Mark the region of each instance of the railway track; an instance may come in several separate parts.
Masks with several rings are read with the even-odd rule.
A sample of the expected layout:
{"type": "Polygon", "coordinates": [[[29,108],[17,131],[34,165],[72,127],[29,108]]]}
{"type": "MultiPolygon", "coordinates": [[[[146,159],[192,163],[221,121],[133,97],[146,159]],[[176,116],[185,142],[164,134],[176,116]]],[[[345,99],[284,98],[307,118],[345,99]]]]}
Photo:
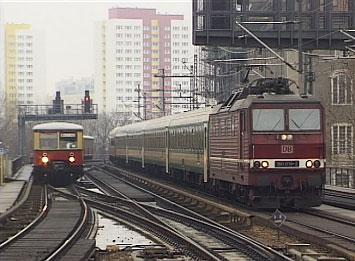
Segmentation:
{"type": "MultiPolygon", "coordinates": [[[[62,198],[57,198],[54,194],[49,192],[47,186],[43,186],[43,195],[42,195],[44,203],[40,214],[34,219],[15,235],[0,244],[0,260],[58,260],[65,255],[69,257],[77,256],[79,251],[82,257],[87,257],[93,250],[95,244],[93,240],[90,241],[79,238],[84,231],[88,216],[88,209],[86,203],[77,198],[66,199],[62,198]],[[72,253],[67,250],[75,248],[75,243],[79,244],[81,247],[76,247],[76,251],[72,253]],[[84,248],[88,253],[83,253],[84,248]],[[80,251],[77,249],[83,249],[80,251]]],[[[21,214],[17,218],[23,218],[27,215],[21,214]]],[[[24,208],[20,207],[16,212],[24,208]]]]}
{"type": "MultiPolygon", "coordinates": [[[[231,257],[243,256],[246,260],[275,260],[286,260],[289,258],[268,247],[250,239],[220,224],[197,213],[170,201],[158,195],[148,191],[139,189],[139,193],[130,191],[127,193],[135,196],[138,194],[153,195],[154,198],[159,201],[159,205],[163,205],[169,209],[154,206],[140,202],[138,208],[144,207],[143,215],[152,220],[165,226],[169,224],[173,227],[169,229],[176,231],[181,234],[186,234],[189,227],[190,233],[190,241],[193,236],[200,248],[204,248],[208,252],[216,256],[217,260],[233,260],[231,257]]],[[[120,202],[125,201],[131,201],[123,197],[121,193],[117,193],[113,187],[123,187],[121,183],[125,180],[110,175],[101,171],[94,171],[95,175],[90,175],[90,179],[104,188],[100,188],[104,191],[110,191],[109,194],[115,194],[120,198],[120,202]],[[120,185],[115,184],[114,179],[116,179],[120,185]],[[109,188],[103,183],[110,184],[109,188]]],[[[106,198],[109,203],[117,200],[106,198]]],[[[101,195],[97,195],[94,197],[108,197],[101,195]]],[[[136,185],[129,184],[130,188],[136,185]]],[[[218,213],[216,217],[222,216],[218,213]]],[[[244,225],[243,222],[240,222],[240,225],[244,225]]]]}
{"type": "Polygon", "coordinates": [[[326,204],[343,208],[353,210],[355,210],[355,194],[343,191],[338,191],[330,189],[325,189],[325,194],[324,198],[323,203],[326,204]]]}
{"type": "Polygon", "coordinates": [[[336,215],[332,215],[326,211],[321,211],[314,209],[304,210],[303,212],[295,213],[287,213],[287,222],[293,223],[313,231],[314,239],[320,244],[327,244],[329,248],[333,249],[333,250],[338,252],[350,260],[354,260],[355,256],[355,219],[352,220],[346,219],[336,215]]]}
{"type": "MultiPolygon", "coordinates": [[[[181,190],[178,192],[170,188],[163,188],[164,185],[157,184],[157,182],[151,181],[139,175],[132,175],[127,172],[123,171],[120,176],[136,184],[140,184],[150,190],[152,189],[165,198],[169,198],[195,211],[199,208],[201,214],[206,215],[212,213],[211,218],[220,222],[227,226],[237,230],[240,229],[248,233],[248,224],[250,227],[250,221],[254,216],[254,222],[263,226],[272,226],[270,220],[271,212],[250,211],[249,209],[245,211],[236,211],[234,207],[227,202],[224,204],[220,202],[209,203],[208,200],[199,200],[199,197],[191,197],[192,192],[181,193],[181,190]],[[222,208],[223,210],[217,208],[216,206],[230,205],[222,208]]],[[[281,227],[281,231],[301,239],[309,243],[314,244],[312,248],[322,252],[327,248],[329,253],[324,255],[347,257],[350,260],[355,260],[353,245],[355,244],[349,241],[344,244],[347,233],[353,233],[354,227],[348,224],[346,228],[339,230],[339,234],[343,234],[344,238],[343,241],[335,237],[328,234],[323,234],[319,231],[323,227],[317,227],[320,229],[314,229],[310,226],[304,226],[301,218],[297,213],[287,212],[287,222],[281,227]],[[291,216],[292,220],[299,221],[299,224],[295,223],[291,224],[291,216]],[[318,247],[317,246],[323,247],[323,250],[318,247]]],[[[327,226],[328,220],[319,218],[313,222],[319,226],[324,226],[323,230],[327,230],[327,226]]],[[[117,169],[110,166],[105,166],[107,170],[118,173],[117,169]]],[[[308,216],[311,221],[310,214],[301,213],[308,216]]],[[[339,224],[332,223],[335,227],[339,224]]],[[[264,240],[262,242],[268,242],[264,240]]]]}
{"type": "Polygon", "coordinates": [[[16,204],[7,211],[0,216],[0,242],[2,246],[5,241],[11,240],[15,235],[20,233],[26,227],[32,223],[40,220],[41,212],[43,213],[46,207],[46,199],[45,194],[44,187],[33,184],[33,178],[31,178],[19,196],[20,200],[18,200],[16,204]],[[36,220],[37,216],[39,218],[36,220]]]}

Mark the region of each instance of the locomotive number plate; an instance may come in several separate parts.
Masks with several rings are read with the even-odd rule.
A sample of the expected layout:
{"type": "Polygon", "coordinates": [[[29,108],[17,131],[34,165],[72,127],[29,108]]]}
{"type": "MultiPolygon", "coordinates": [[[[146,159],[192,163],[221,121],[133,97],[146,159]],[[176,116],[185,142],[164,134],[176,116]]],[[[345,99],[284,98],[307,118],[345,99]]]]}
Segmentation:
{"type": "Polygon", "coordinates": [[[299,161],[275,161],[275,167],[299,167],[299,161]]]}

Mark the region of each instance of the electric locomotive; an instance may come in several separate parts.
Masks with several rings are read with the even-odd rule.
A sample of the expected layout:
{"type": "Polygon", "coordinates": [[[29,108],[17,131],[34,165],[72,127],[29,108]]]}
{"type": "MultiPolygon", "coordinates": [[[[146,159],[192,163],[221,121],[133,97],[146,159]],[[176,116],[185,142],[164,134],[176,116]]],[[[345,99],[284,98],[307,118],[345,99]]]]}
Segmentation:
{"type": "Polygon", "coordinates": [[[260,79],[253,82],[241,92],[235,93],[224,104],[160,118],[115,128],[111,134],[110,147],[110,159],[121,165],[148,170],[150,172],[163,173],[180,182],[189,183],[221,195],[227,195],[238,201],[260,208],[275,208],[288,207],[305,208],[320,205],[322,200],[325,165],[324,109],[320,101],[312,97],[295,95],[291,90],[289,80],[284,78],[260,79]]]}
{"type": "Polygon", "coordinates": [[[33,174],[37,183],[48,183],[57,186],[64,186],[72,183],[83,175],[83,127],[77,124],[65,122],[51,122],[47,123],[39,124],[33,127],[34,142],[33,146],[33,174]]]}
{"type": "Polygon", "coordinates": [[[324,108],[319,100],[305,95],[294,95],[289,86],[289,81],[283,77],[275,79],[259,79],[253,82],[242,92],[232,96],[230,100],[216,108],[210,116],[210,179],[217,191],[230,193],[238,200],[259,208],[275,208],[286,207],[305,208],[320,205],[322,201],[325,164],[324,108]]]}

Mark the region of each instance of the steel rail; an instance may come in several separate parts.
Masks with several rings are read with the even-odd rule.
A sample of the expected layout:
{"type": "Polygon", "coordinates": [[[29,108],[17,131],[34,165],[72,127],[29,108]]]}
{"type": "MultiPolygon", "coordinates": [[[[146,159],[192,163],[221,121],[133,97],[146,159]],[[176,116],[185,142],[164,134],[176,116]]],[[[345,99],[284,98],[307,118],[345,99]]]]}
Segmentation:
{"type": "Polygon", "coordinates": [[[31,177],[26,185],[25,192],[24,190],[23,196],[19,201],[15,203],[12,207],[5,212],[0,215],[0,223],[4,222],[7,218],[11,216],[15,211],[21,207],[24,202],[28,199],[30,192],[34,181],[32,175],[31,177]]]}
{"type": "MultiPolygon", "coordinates": [[[[201,222],[205,222],[210,224],[217,228],[224,233],[230,237],[234,238],[234,240],[239,239],[237,240],[242,240],[253,248],[254,248],[256,252],[260,251],[270,253],[280,260],[293,260],[288,257],[269,247],[263,244],[244,235],[230,229],[218,223],[217,222],[195,212],[189,209],[179,205],[169,200],[143,188],[138,186],[137,185],[122,178],[118,178],[122,181],[134,187],[152,195],[160,200],[165,202],[177,208],[181,211],[196,218],[196,220],[200,220],[201,222]]],[[[115,175],[109,174],[113,177],[115,175]]]]}
{"type": "Polygon", "coordinates": [[[50,207],[50,203],[51,203],[48,199],[48,190],[47,186],[44,186],[43,191],[44,189],[44,199],[45,201],[42,209],[39,215],[28,225],[23,229],[13,236],[11,237],[7,240],[0,244],[0,251],[11,244],[18,239],[31,230],[43,220],[48,213],[50,207]]]}
{"type": "MultiPolygon", "coordinates": [[[[288,218],[287,221],[288,222],[289,222],[309,228],[332,236],[333,237],[337,237],[346,240],[350,242],[355,243],[355,238],[351,238],[347,236],[346,236],[324,229],[304,223],[297,221],[291,220],[293,219],[288,218]]],[[[324,218],[341,223],[350,225],[354,225],[354,222],[350,222],[343,220],[340,221],[335,219],[336,218],[331,218],[322,216],[322,218],[324,218]]],[[[312,212],[312,214],[308,212],[306,212],[312,215],[314,215],[312,212]]],[[[316,215],[314,216],[318,216],[320,215],[316,215]]]]}
{"type": "Polygon", "coordinates": [[[135,224],[148,230],[155,234],[161,235],[166,237],[162,231],[164,231],[169,234],[169,239],[174,238],[177,246],[188,248],[190,253],[191,252],[198,256],[207,260],[211,260],[219,261],[224,259],[217,256],[204,248],[199,244],[195,242],[189,238],[174,230],[169,226],[158,223],[140,215],[130,212],[130,211],[106,204],[106,203],[90,199],[85,199],[85,201],[88,201],[90,205],[102,211],[107,211],[111,214],[116,215],[120,215],[130,222],[135,222],[135,224]],[[148,229],[152,226],[153,228],[148,229]]]}
{"type": "MultiPolygon", "coordinates": [[[[76,225],[76,227],[64,240],[63,244],[62,244],[45,258],[44,261],[56,260],[65,252],[71,247],[81,234],[84,230],[88,219],[88,207],[85,201],[81,197],[76,195],[71,195],[74,197],[79,201],[80,201],[82,211],[81,212],[81,216],[76,225]]],[[[53,189],[55,188],[50,188],[53,189]]]]}
{"type": "Polygon", "coordinates": [[[179,236],[184,241],[195,248],[204,255],[209,259],[207,260],[223,260],[223,258],[217,253],[211,253],[211,251],[207,250],[189,238],[182,234],[174,228],[170,226],[169,226],[158,218],[139,203],[131,199],[125,195],[121,193],[111,186],[91,176],[90,178],[94,179],[96,185],[100,186],[104,186],[106,188],[102,188],[100,189],[107,190],[107,189],[111,191],[110,193],[118,194],[118,195],[122,196],[124,201],[125,200],[128,204],[129,202],[133,207],[139,211],[143,212],[146,219],[151,220],[155,223],[160,225],[158,226],[166,227],[168,227],[164,229],[169,230],[172,235],[176,237],[179,236]],[[100,185],[97,184],[98,183],[100,183],[100,185]]]}

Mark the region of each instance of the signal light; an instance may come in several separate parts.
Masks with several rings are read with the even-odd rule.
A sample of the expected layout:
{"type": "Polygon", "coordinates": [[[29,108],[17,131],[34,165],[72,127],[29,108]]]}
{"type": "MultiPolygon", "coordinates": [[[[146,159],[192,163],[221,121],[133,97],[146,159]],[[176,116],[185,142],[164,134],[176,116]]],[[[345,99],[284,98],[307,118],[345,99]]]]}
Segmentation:
{"type": "Polygon", "coordinates": [[[89,92],[88,90],[85,90],[84,105],[84,112],[86,113],[90,113],[91,111],[91,101],[90,97],[89,92]]]}

